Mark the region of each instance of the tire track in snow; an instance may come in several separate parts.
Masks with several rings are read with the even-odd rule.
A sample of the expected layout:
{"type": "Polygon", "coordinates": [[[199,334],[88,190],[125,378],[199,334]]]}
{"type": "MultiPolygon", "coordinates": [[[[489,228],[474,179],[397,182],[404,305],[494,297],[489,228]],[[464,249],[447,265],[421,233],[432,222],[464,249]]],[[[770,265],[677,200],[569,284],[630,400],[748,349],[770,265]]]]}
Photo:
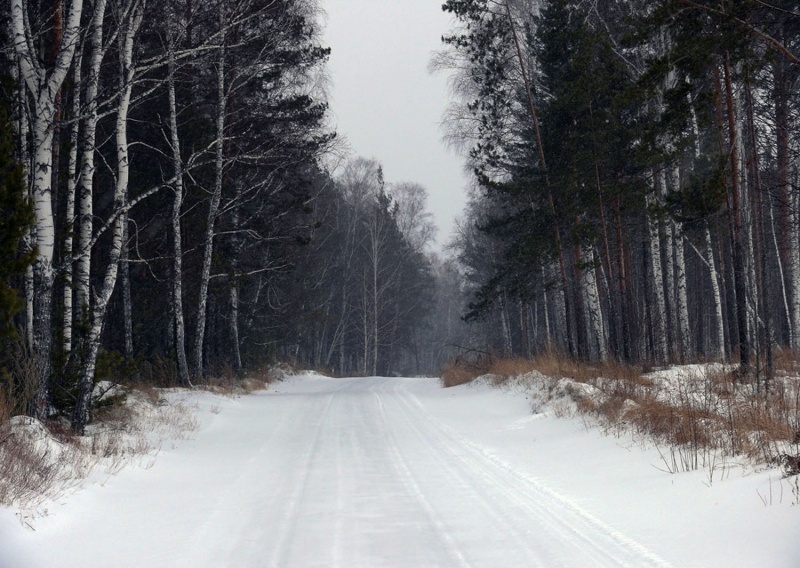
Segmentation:
{"type": "Polygon", "coordinates": [[[265,436],[259,439],[258,449],[237,469],[235,474],[228,481],[226,473],[233,465],[224,458],[222,472],[207,472],[208,480],[211,486],[205,496],[213,496],[213,505],[206,505],[207,514],[197,515],[203,520],[196,530],[190,546],[185,552],[178,564],[188,568],[207,564],[210,557],[217,562],[223,562],[232,547],[240,547],[239,542],[232,539],[230,535],[220,531],[220,522],[226,518],[230,509],[247,504],[240,503],[242,487],[253,487],[256,479],[264,475],[259,466],[264,456],[270,453],[276,439],[280,439],[289,426],[290,413],[284,413],[276,424],[266,432],[265,436]]]}
{"type": "Polygon", "coordinates": [[[493,489],[542,522],[545,528],[556,532],[577,548],[585,552],[587,560],[596,561],[599,555],[612,564],[602,562],[601,566],[655,566],[661,568],[670,568],[670,564],[629,537],[607,525],[568,499],[544,485],[539,481],[520,472],[485,449],[459,435],[432,415],[415,395],[398,383],[390,385],[396,401],[405,407],[409,425],[416,428],[422,439],[428,443],[433,451],[439,451],[448,455],[445,463],[460,463],[493,489]],[[420,424],[428,425],[424,432],[418,428],[420,424]]]}
{"type": "MultiPolygon", "coordinates": [[[[288,471],[283,474],[287,477],[294,473],[298,474],[290,490],[282,494],[288,495],[286,509],[282,512],[275,547],[270,557],[269,566],[276,568],[283,568],[290,565],[287,560],[291,552],[291,540],[298,527],[297,521],[301,502],[307,487],[311,464],[319,447],[326,420],[334,400],[342,389],[338,389],[327,397],[324,408],[318,413],[313,436],[303,452],[302,456],[299,461],[300,465],[295,471],[288,471]]],[[[347,384],[345,388],[352,386],[347,384]]]]}
{"type": "Polygon", "coordinates": [[[402,476],[404,483],[410,494],[425,512],[431,523],[438,537],[443,544],[446,552],[455,565],[465,568],[470,568],[469,564],[449,533],[443,522],[441,515],[437,513],[422,491],[410,468],[407,460],[403,455],[399,448],[398,442],[386,414],[384,405],[380,395],[373,389],[374,398],[378,408],[381,424],[387,444],[387,449],[397,472],[402,476]]]}
{"type": "MultiPolygon", "coordinates": [[[[496,547],[501,541],[505,548],[517,551],[519,556],[515,565],[526,568],[540,567],[547,568],[560,565],[559,561],[547,547],[534,547],[535,541],[530,530],[525,530],[521,527],[529,518],[513,514],[506,507],[498,506],[496,484],[482,480],[477,481],[470,470],[458,466],[459,462],[451,453],[432,443],[430,432],[421,426],[425,421],[415,420],[401,403],[397,392],[389,390],[386,399],[395,403],[396,413],[402,417],[404,430],[414,434],[416,441],[423,447],[424,455],[436,462],[436,469],[442,479],[436,486],[437,492],[447,491],[451,492],[460,487],[464,489],[464,499],[471,507],[480,507],[479,515],[472,511],[469,517],[484,522],[491,521],[491,541],[496,547]]],[[[485,561],[476,560],[479,565],[486,565],[485,561]]],[[[484,539],[490,531],[484,528],[484,539]]],[[[387,391],[388,383],[381,386],[387,391]]]]}

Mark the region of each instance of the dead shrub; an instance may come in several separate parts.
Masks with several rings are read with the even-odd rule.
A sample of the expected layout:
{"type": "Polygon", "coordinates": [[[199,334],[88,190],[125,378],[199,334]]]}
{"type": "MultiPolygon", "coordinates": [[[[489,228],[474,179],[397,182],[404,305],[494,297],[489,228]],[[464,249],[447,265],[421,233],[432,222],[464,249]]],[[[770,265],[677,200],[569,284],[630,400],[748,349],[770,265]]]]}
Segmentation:
{"type": "Polygon", "coordinates": [[[590,364],[576,361],[560,352],[549,351],[530,359],[492,359],[488,366],[453,364],[448,366],[442,380],[445,386],[467,382],[484,373],[491,373],[491,384],[504,388],[514,377],[536,391],[537,409],[548,402],[555,415],[572,415],[571,404],[577,413],[594,417],[593,423],[617,434],[627,430],[633,434],[669,446],[665,461],[669,471],[719,467],[719,460],[741,455],[753,463],[778,463],[776,456],[795,456],[800,445],[800,366],[793,353],[783,350],[775,367],[783,369],[769,384],[743,383],[733,366],[713,365],[651,372],[645,376],[643,368],[612,361],[590,364]],[[532,382],[526,382],[533,370],[542,374],[532,382]]]}
{"type": "Polygon", "coordinates": [[[482,373],[467,367],[457,362],[446,364],[441,374],[440,382],[446,388],[452,387],[472,382],[476,378],[482,373]]]}
{"type": "Polygon", "coordinates": [[[232,372],[224,372],[211,378],[196,387],[222,396],[233,397],[249,394],[255,391],[264,389],[268,383],[261,377],[265,376],[272,381],[278,379],[270,379],[269,375],[258,374],[259,378],[249,375],[243,378],[232,372]]]}
{"type": "Polygon", "coordinates": [[[0,425],[6,424],[12,415],[12,404],[10,398],[7,394],[6,389],[0,387],[0,425]]]}
{"type": "Polygon", "coordinates": [[[791,349],[785,348],[780,348],[773,351],[773,368],[776,373],[786,376],[796,376],[800,370],[800,358],[791,349]]]}
{"type": "Polygon", "coordinates": [[[143,382],[136,382],[131,385],[131,394],[135,395],[138,393],[139,396],[151,405],[156,406],[160,404],[161,399],[161,395],[157,389],[151,384],[143,382]]]}
{"type": "Polygon", "coordinates": [[[529,370],[537,370],[546,376],[562,378],[569,378],[579,382],[588,382],[600,378],[629,382],[636,385],[649,386],[653,383],[644,376],[642,368],[615,361],[605,361],[592,364],[578,361],[560,352],[551,350],[536,356],[528,362],[529,370]]]}
{"type": "Polygon", "coordinates": [[[496,361],[495,357],[489,353],[473,350],[458,356],[444,367],[441,373],[440,380],[443,387],[447,388],[471,382],[478,377],[489,373],[491,367],[496,361]]]}
{"type": "Polygon", "coordinates": [[[533,361],[528,359],[520,358],[503,358],[501,359],[493,359],[489,365],[487,370],[489,374],[498,376],[506,379],[512,377],[524,375],[537,369],[533,361]]]}
{"type": "Polygon", "coordinates": [[[556,351],[548,351],[536,356],[532,360],[532,366],[544,375],[559,378],[570,378],[579,382],[586,382],[592,378],[596,378],[597,374],[587,365],[576,361],[560,352],[556,351]]]}
{"type": "Polygon", "coordinates": [[[28,441],[20,439],[6,430],[4,433],[0,433],[0,504],[9,505],[15,502],[26,501],[38,497],[44,493],[55,483],[60,469],[58,463],[50,460],[48,454],[35,451],[33,447],[28,441]]]}
{"type": "Polygon", "coordinates": [[[254,370],[247,373],[247,378],[266,385],[279,381],[283,378],[284,374],[278,366],[272,365],[264,365],[254,370]]]}
{"type": "Polygon", "coordinates": [[[713,371],[708,373],[707,378],[711,391],[719,397],[729,397],[734,395],[736,391],[736,383],[737,379],[735,371],[730,370],[726,370],[724,371],[713,371]]]}
{"type": "Polygon", "coordinates": [[[168,358],[157,356],[153,362],[147,361],[143,362],[138,366],[139,376],[142,382],[157,387],[164,388],[175,387],[180,385],[178,370],[175,362],[168,358]]]}
{"type": "Polygon", "coordinates": [[[598,404],[596,412],[602,415],[608,424],[615,424],[621,420],[625,401],[627,398],[623,396],[610,396],[598,404]]]}

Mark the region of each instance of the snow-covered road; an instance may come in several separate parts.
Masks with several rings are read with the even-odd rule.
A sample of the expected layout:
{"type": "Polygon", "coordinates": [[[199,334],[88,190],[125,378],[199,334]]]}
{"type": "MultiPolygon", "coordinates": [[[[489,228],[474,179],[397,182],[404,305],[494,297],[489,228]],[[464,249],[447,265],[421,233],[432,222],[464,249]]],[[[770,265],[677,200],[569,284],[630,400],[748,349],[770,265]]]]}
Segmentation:
{"type": "Polygon", "coordinates": [[[535,421],[530,412],[503,422],[473,396],[462,407],[429,379],[344,379],[302,378],[271,391],[238,399],[204,414],[204,424],[193,440],[179,443],[174,451],[165,451],[151,470],[131,469],[69,497],[65,505],[38,522],[36,532],[13,530],[0,522],[0,538],[14,536],[0,551],[0,566],[9,567],[277,567],[506,567],[670,566],[661,557],[583,507],[561,487],[548,486],[526,462],[530,460],[486,443],[492,435],[513,437],[535,421]],[[484,437],[470,435],[473,425],[487,431],[484,437]]]}

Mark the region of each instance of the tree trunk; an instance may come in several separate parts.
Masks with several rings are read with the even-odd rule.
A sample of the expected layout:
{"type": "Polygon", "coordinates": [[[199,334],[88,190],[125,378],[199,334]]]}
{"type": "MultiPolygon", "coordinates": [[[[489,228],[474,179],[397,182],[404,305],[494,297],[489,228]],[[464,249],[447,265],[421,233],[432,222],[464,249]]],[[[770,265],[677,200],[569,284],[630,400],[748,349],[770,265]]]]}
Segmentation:
{"type": "Polygon", "coordinates": [[[739,148],[731,72],[728,54],[726,52],[723,64],[724,74],[724,93],[727,117],[731,171],[731,183],[730,202],[732,221],[734,287],[736,296],[736,316],[738,328],[738,346],[740,361],[740,374],[743,378],[750,374],[750,349],[751,345],[748,328],[748,322],[746,284],[746,268],[745,248],[743,242],[743,230],[740,207],[739,148]]]}
{"type": "Polygon", "coordinates": [[[74,235],[76,215],[76,198],[78,167],[78,150],[80,123],[78,119],[81,111],[81,100],[80,96],[81,84],[81,56],[78,52],[73,70],[72,102],[68,170],[66,205],[65,235],[63,248],[64,252],[64,279],[63,302],[62,345],[63,352],[66,358],[72,349],[73,311],[73,279],[74,273],[72,256],[74,248],[74,235]]]}
{"type": "Polygon", "coordinates": [[[242,368],[242,361],[240,348],[239,325],[239,288],[238,283],[235,279],[230,286],[230,301],[231,313],[230,317],[232,346],[233,350],[232,357],[232,361],[234,368],[237,373],[241,372],[242,368]]]}
{"type": "MultiPolygon", "coordinates": [[[[128,219],[126,209],[130,170],[127,127],[135,70],[133,63],[134,40],[142,20],[145,8],[144,1],[133,0],[133,4],[126,20],[121,23],[121,29],[118,37],[121,74],[119,84],[120,94],[117,108],[115,134],[117,161],[117,180],[114,197],[114,212],[122,211],[113,222],[110,250],[102,284],[96,296],[87,338],[87,347],[72,422],[72,429],[81,435],[90,419],[90,412],[96,362],[100,344],[100,338],[105,321],[108,304],[115,287],[121,258],[128,219]]],[[[124,14],[126,6],[122,6],[120,11],[124,14]]]]}
{"type": "MultiPolygon", "coordinates": [[[[661,246],[657,220],[648,215],[650,272],[653,286],[654,304],[650,308],[653,343],[653,358],[655,363],[660,364],[666,363],[668,359],[668,339],[666,331],[667,318],[666,313],[666,304],[664,294],[664,282],[662,270],[661,246]]],[[[653,179],[656,184],[654,195],[659,194],[658,174],[654,172],[653,179]]]]}
{"type": "Polygon", "coordinates": [[[710,227],[706,224],[704,237],[706,248],[706,261],[708,266],[714,306],[716,337],[716,356],[723,362],[727,362],[727,355],[726,344],[724,329],[723,308],[719,282],[719,276],[714,255],[710,227]]]}
{"type": "Polygon", "coordinates": [[[215,231],[215,225],[218,215],[222,194],[224,175],[224,154],[227,98],[225,74],[226,44],[226,25],[224,8],[221,4],[219,11],[220,41],[216,70],[217,88],[216,143],[215,176],[215,184],[209,207],[204,243],[203,263],[200,281],[194,351],[195,378],[201,380],[204,375],[204,348],[208,293],[213,252],[213,243],[215,231]]]}
{"type": "Polygon", "coordinates": [[[782,57],[777,57],[773,64],[773,99],[775,107],[775,149],[776,153],[779,239],[779,260],[785,272],[781,282],[783,293],[790,298],[789,343],[794,352],[800,352],[800,281],[796,244],[792,242],[797,240],[792,222],[792,215],[789,172],[790,172],[790,151],[789,142],[790,138],[789,83],[787,73],[788,62],[782,57]]]}
{"type": "Polygon", "coordinates": [[[99,117],[98,98],[100,82],[101,65],[107,49],[103,44],[103,25],[107,0],[96,0],[91,25],[91,53],[86,81],[85,116],[83,123],[83,136],[81,148],[81,169],[78,184],[78,256],[75,268],[75,302],[80,318],[88,318],[90,305],[91,244],[93,236],[93,188],[95,172],[96,136],[99,117]]]}
{"type": "Polygon", "coordinates": [[[126,215],[126,221],[123,227],[123,238],[120,262],[120,267],[122,283],[123,303],[123,320],[125,351],[125,355],[128,360],[134,360],[133,319],[130,274],[127,213],[126,215]]]}
{"type": "MultiPolygon", "coordinates": [[[[183,169],[177,120],[177,106],[175,88],[175,43],[174,30],[170,29],[168,60],[168,88],[170,135],[170,140],[172,148],[172,158],[175,181],[173,189],[173,199],[171,215],[173,260],[172,267],[172,319],[174,327],[175,348],[179,380],[180,384],[184,386],[191,386],[188,362],[186,352],[185,325],[183,303],[183,260],[181,216],[184,189],[183,184],[183,169]]],[[[177,25],[175,17],[172,22],[177,25]]]]}
{"type": "Polygon", "coordinates": [[[600,302],[600,296],[597,283],[597,275],[594,260],[593,247],[581,247],[581,259],[582,269],[580,273],[582,277],[582,287],[588,314],[587,323],[591,332],[587,334],[591,341],[589,352],[592,359],[606,360],[608,355],[604,320],[600,302]]]}
{"type": "Polygon", "coordinates": [[[673,258],[675,271],[676,313],[677,324],[676,328],[679,338],[678,344],[679,348],[679,359],[683,364],[691,360],[692,354],[688,308],[685,254],[683,231],[679,225],[673,221],[672,226],[674,235],[673,242],[674,249],[673,258]]]}

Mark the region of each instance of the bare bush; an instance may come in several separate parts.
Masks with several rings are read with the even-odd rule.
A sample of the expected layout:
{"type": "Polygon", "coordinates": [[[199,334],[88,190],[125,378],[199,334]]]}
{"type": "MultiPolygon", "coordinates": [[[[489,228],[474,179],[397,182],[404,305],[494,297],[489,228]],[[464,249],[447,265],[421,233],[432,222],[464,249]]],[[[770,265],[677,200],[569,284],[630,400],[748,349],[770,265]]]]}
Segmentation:
{"type": "MultiPolygon", "coordinates": [[[[57,498],[66,491],[77,485],[95,468],[100,467],[107,474],[114,474],[131,464],[147,467],[152,465],[164,439],[181,439],[197,429],[199,424],[192,407],[177,396],[164,395],[163,391],[139,384],[136,389],[115,388],[95,411],[94,421],[83,436],[75,436],[64,419],[54,419],[44,425],[31,418],[19,416],[4,421],[0,431],[0,504],[31,511],[46,500],[57,498]]],[[[5,399],[0,398],[0,413],[7,413],[5,399]]]]}

